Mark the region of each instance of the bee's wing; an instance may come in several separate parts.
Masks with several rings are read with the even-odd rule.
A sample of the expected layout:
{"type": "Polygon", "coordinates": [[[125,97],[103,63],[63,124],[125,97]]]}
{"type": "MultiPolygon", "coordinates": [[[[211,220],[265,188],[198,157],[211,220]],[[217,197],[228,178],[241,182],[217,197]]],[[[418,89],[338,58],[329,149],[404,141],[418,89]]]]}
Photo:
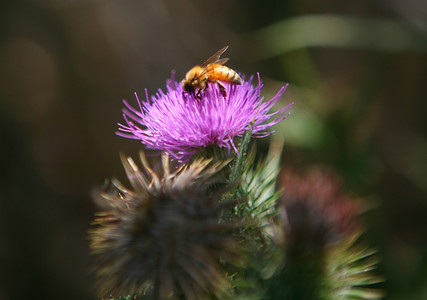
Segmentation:
{"type": "Polygon", "coordinates": [[[215,53],[210,57],[202,64],[201,63],[201,67],[204,67],[208,65],[209,64],[221,62],[220,64],[224,64],[228,59],[221,59],[220,61],[219,57],[228,49],[228,46],[226,46],[224,47],[215,53]]]}
{"type": "Polygon", "coordinates": [[[215,63],[220,65],[224,65],[229,59],[230,58],[220,58],[222,59],[218,59],[215,63]]]}

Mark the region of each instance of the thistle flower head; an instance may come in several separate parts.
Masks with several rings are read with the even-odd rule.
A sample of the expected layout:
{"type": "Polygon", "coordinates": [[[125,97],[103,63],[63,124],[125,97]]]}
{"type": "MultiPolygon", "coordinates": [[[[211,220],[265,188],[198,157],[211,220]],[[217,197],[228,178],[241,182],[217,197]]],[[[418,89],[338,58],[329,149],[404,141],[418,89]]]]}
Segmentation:
{"type": "Polygon", "coordinates": [[[282,121],[288,116],[287,112],[292,104],[285,107],[273,113],[269,111],[285,91],[283,86],[271,100],[264,102],[261,94],[262,84],[258,75],[258,87],[252,85],[253,76],[247,81],[243,80],[242,85],[225,84],[226,92],[226,97],[222,96],[221,92],[216,84],[209,84],[209,88],[201,93],[201,99],[196,98],[193,94],[184,92],[180,84],[176,82],[172,73],[172,78],[167,82],[166,93],[159,89],[157,93],[150,98],[146,94],[146,101],[141,101],[137,98],[139,108],[134,108],[128,102],[124,100],[125,107],[123,113],[125,124],[119,124],[118,135],[129,138],[138,139],[149,148],[161,150],[169,153],[175,158],[182,162],[186,161],[195,153],[204,148],[211,146],[225,147],[230,155],[231,148],[238,152],[233,142],[233,137],[240,136],[252,125],[252,136],[257,137],[263,137],[270,134],[269,128],[282,121]]]}
{"type": "Polygon", "coordinates": [[[215,295],[220,297],[227,287],[227,282],[219,261],[229,261],[238,257],[236,242],[232,235],[224,236],[224,233],[232,231],[235,226],[230,222],[220,222],[220,213],[225,204],[219,204],[219,194],[206,193],[208,189],[215,183],[214,176],[227,162],[210,164],[210,160],[196,160],[190,165],[170,173],[167,154],[163,160],[163,177],[159,177],[148,165],[143,154],[141,158],[146,173],[142,172],[131,158],[122,158],[124,167],[133,189],[124,188],[118,181],[113,181],[113,188],[96,196],[108,204],[109,209],[98,213],[94,222],[95,227],[90,231],[92,253],[96,256],[95,272],[99,280],[99,287],[102,295],[125,296],[131,294],[150,294],[151,299],[177,299],[183,296],[187,299],[205,299],[215,295]]]}

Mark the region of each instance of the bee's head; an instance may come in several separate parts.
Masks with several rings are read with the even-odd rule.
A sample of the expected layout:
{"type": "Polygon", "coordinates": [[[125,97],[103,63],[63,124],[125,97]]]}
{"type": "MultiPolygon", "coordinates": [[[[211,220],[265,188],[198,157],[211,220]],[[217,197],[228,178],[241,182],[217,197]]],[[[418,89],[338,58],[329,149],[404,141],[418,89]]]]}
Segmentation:
{"type": "Polygon", "coordinates": [[[188,82],[183,82],[182,85],[184,91],[188,93],[192,93],[194,92],[194,88],[192,84],[188,82]]]}

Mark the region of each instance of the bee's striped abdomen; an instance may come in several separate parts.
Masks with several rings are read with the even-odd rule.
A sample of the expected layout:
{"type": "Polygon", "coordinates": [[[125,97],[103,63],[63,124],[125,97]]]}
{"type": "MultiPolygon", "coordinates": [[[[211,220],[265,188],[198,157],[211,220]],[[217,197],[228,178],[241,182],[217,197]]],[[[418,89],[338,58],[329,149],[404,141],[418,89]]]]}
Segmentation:
{"type": "Polygon", "coordinates": [[[236,84],[241,84],[242,80],[238,73],[233,70],[225,66],[218,64],[211,64],[207,66],[208,70],[208,73],[209,81],[214,82],[218,80],[219,81],[236,84]]]}

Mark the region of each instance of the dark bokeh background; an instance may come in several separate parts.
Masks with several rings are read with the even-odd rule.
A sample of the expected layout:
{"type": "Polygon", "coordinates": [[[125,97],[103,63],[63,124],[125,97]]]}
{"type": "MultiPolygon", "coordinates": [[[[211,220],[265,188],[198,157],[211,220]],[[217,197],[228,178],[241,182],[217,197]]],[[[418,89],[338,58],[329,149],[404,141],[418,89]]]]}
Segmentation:
{"type": "MultiPolygon", "coordinates": [[[[329,1],[261,1],[229,0],[206,1],[156,0],[143,1],[36,0],[32,1],[2,1],[0,9],[0,179],[0,299],[95,299],[88,270],[91,263],[85,234],[95,209],[90,197],[90,190],[112,175],[124,180],[118,152],[134,155],[142,147],[138,142],[117,137],[114,133],[121,119],[121,99],[133,100],[133,92],[143,94],[146,87],[150,94],[163,87],[173,68],[180,79],[190,67],[201,62],[224,45],[231,45],[226,55],[231,58],[229,66],[248,75],[260,72],[265,84],[264,93],[269,98],[285,81],[291,84],[282,100],[282,105],[295,100],[292,116],[276,128],[275,136],[285,138],[284,166],[304,167],[312,165],[322,165],[333,169],[343,177],[348,190],[378,207],[364,215],[368,230],[366,239],[374,246],[378,247],[383,258],[379,269],[388,279],[383,285],[390,299],[427,299],[427,117],[426,102],[427,3],[421,0],[329,1]]],[[[267,139],[258,146],[267,145],[267,139]]]]}

